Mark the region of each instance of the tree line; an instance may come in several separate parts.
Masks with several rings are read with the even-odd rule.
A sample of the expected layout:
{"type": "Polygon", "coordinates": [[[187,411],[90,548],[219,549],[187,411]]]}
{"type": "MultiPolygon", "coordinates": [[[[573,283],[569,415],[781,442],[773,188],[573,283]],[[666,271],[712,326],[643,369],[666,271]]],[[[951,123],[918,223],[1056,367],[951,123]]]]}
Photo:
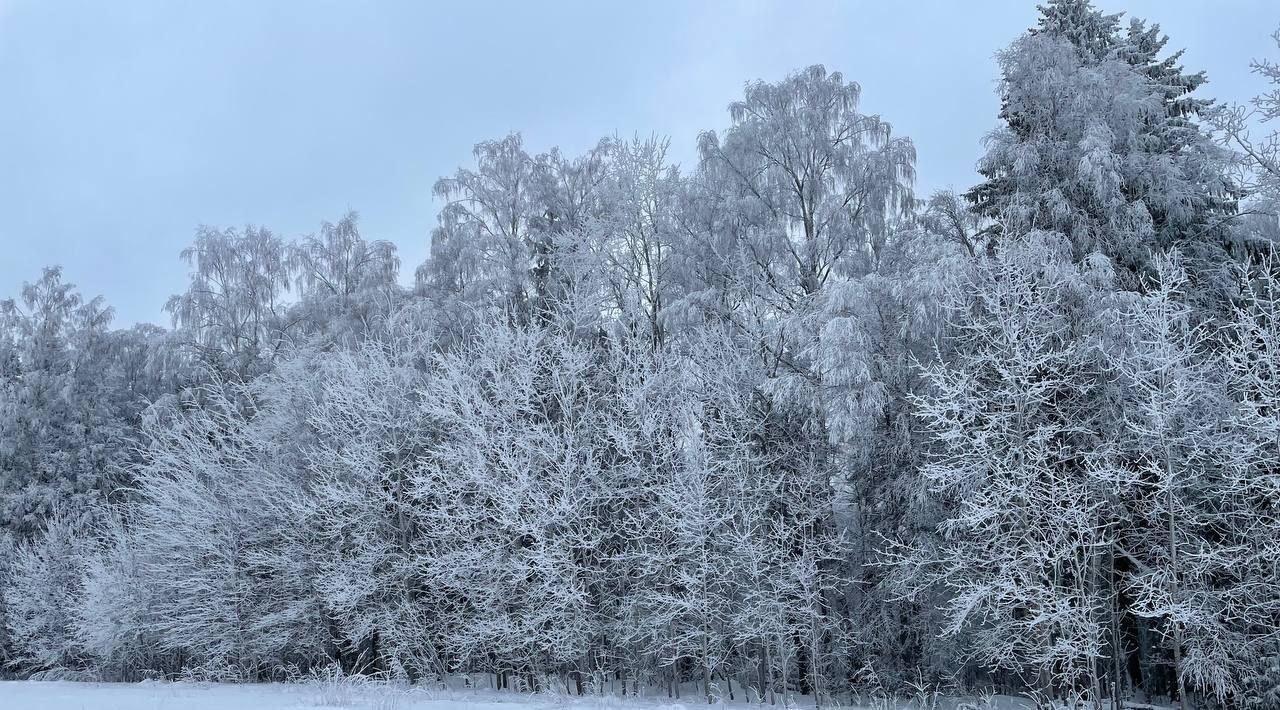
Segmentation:
{"type": "MultiPolygon", "coordinates": [[[[49,268],[0,311],[0,660],[14,674],[79,668],[113,680],[192,671],[267,680],[326,666],[415,680],[467,672],[491,673],[500,687],[685,694],[775,703],[800,693],[821,707],[868,687],[892,693],[921,682],[1093,701],[1164,697],[1188,706],[1277,707],[1280,685],[1280,135],[1257,130],[1280,113],[1275,90],[1240,108],[1200,97],[1204,74],[1186,72],[1156,25],[1098,11],[1087,0],[1050,0],[1035,25],[999,54],[1001,111],[972,189],[915,195],[915,147],[881,116],[863,112],[859,85],[819,66],[746,86],[724,129],[700,134],[695,166],[673,165],[665,139],[604,139],[581,156],[528,152],[518,134],[476,145],[473,164],[435,183],[445,203],[412,287],[401,286],[395,245],[363,237],[355,212],[291,242],[262,227],[200,228],[188,250],[189,287],[166,303],[174,327],[111,328],[111,310],[49,268]]],[[[1261,80],[1280,87],[1280,67],[1263,59],[1252,65],[1261,80]]]]}

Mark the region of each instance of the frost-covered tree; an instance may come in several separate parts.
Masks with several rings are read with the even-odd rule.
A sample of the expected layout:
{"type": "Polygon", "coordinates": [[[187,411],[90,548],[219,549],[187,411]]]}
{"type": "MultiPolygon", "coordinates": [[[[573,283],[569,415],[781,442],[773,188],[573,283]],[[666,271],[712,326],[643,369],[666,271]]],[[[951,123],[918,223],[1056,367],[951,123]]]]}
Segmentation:
{"type": "Polygon", "coordinates": [[[364,291],[386,289],[394,285],[399,264],[394,245],[383,241],[368,242],[361,237],[358,227],[358,215],[350,210],[336,224],[324,222],[320,234],[307,237],[294,247],[292,256],[296,264],[299,294],[303,297],[334,298],[345,308],[364,291]]]}
{"type": "Polygon", "coordinates": [[[181,256],[191,269],[187,291],[170,297],[165,307],[182,333],[184,345],[193,351],[198,360],[221,375],[247,379],[265,371],[282,346],[287,328],[285,294],[291,285],[294,275],[284,243],[267,229],[249,226],[241,230],[202,227],[197,231],[194,244],[182,251],[181,256]]]}
{"type": "Polygon", "coordinates": [[[45,520],[41,536],[18,547],[6,569],[3,592],[6,621],[11,640],[17,650],[15,661],[20,669],[35,670],[78,666],[84,659],[84,651],[76,633],[76,603],[82,593],[86,542],[79,532],[83,524],[79,517],[63,515],[57,509],[45,520]]]}
{"type": "MultiPolygon", "coordinates": [[[[602,214],[611,142],[605,139],[582,156],[568,159],[556,149],[536,156],[528,155],[519,134],[512,134],[501,140],[482,142],[475,147],[476,169],[460,168],[453,177],[439,179],[434,189],[436,196],[449,200],[438,216],[439,225],[432,233],[431,257],[418,271],[419,287],[444,300],[451,311],[461,305],[504,314],[516,324],[545,316],[545,310],[564,296],[562,257],[558,253],[573,239],[565,240],[602,214]]],[[[453,314],[452,319],[461,319],[465,314],[453,314]]]]}
{"type": "Polygon", "coordinates": [[[648,337],[658,347],[665,341],[668,328],[666,310],[671,300],[677,296],[677,272],[674,252],[678,235],[677,211],[683,185],[678,169],[667,161],[668,140],[645,139],[616,144],[612,157],[609,179],[604,188],[607,213],[589,224],[582,237],[589,240],[587,247],[595,257],[593,261],[604,273],[603,279],[610,307],[624,326],[639,337],[648,337]]]}
{"type": "Polygon", "coordinates": [[[79,594],[73,598],[73,626],[76,641],[96,667],[116,678],[135,679],[144,671],[164,668],[167,660],[161,657],[156,637],[149,631],[156,608],[153,604],[150,582],[142,565],[147,546],[139,531],[127,526],[118,513],[103,520],[94,539],[82,540],[85,546],[79,594]]]}
{"type": "Polygon", "coordinates": [[[394,244],[381,240],[367,241],[359,233],[357,213],[349,211],[336,223],[323,222],[319,235],[311,235],[290,246],[289,251],[299,301],[290,317],[303,319],[307,331],[323,333],[339,341],[361,335],[376,320],[391,311],[399,296],[397,280],[400,263],[394,244]]]}
{"type": "Polygon", "coordinates": [[[0,302],[0,330],[7,330],[9,342],[5,347],[9,371],[0,381],[0,524],[21,538],[33,536],[56,507],[63,506],[69,513],[86,510],[111,484],[126,450],[127,421],[142,405],[120,389],[115,365],[116,341],[107,328],[112,313],[99,298],[85,302],[72,284],[63,281],[60,268],[46,269],[41,279],[24,287],[21,302],[0,302]]]}
{"type": "Polygon", "coordinates": [[[335,353],[318,358],[314,376],[317,381],[308,421],[316,440],[305,452],[316,501],[314,542],[317,546],[318,588],[337,632],[333,634],[338,652],[354,670],[379,669],[411,677],[448,671],[442,640],[441,598],[427,573],[421,516],[425,514],[412,483],[437,433],[422,411],[420,400],[434,341],[430,327],[414,322],[404,312],[392,318],[381,332],[354,351],[335,353]]]}
{"type": "Polygon", "coordinates": [[[149,440],[137,477],[140,495],[132,516],[152,612],[143,630],[154,636],[158,650],[186,654],[194,663],[234,667],[244,674],[255,674],[293,662],[304,666],[320,658],[327,629],[316,589],[313,557],[320,550],[308,544],[314,501],[299,479],[300,449],[305,443],[303,399],[293,398],[271,407],[269,379],[260,384],[208,386],[200,404],[172,404],[154,412],[146,430],[149,440]]]}
{"type": "MultiPolygon", "coordinates": [[[[1221,504],[1233,494],[1233,475],[1240,446],[1232,426],[1233,414],[1220,374],[1222,366],[1193,307],[1187,303],[1188,280],[1176,255],[1157,257],[1152,264],[1157,278],[1144,295],[1130,297],[1118,307],[1118,324],[1124,339],[1113,352],[1113,365],[1124,390],[1121,416],[1125,456],[1130,460],[1135,478],[1123,492],[1131,517],[1115,544],[1133,570],[1124,577],[1127,611],[1150,621],[1169,648],[1174,680],[1171,694],[1183,700],[1188,689],[1207,692],[1222,698],[1235,691],[1243,670],[1237,651],[1244,645],[1240,630],[1229,620],[1242,610],[1231,611],[1232,585],[1223,583],[1241,562],[1230,544],[1224,544],[1223,531],[1241,523],[1237,512],[1221,504]]],[[[1145,678],[1148,691],[1156,689],[1157,678],[1145,678]]],[[[1142,648],[1137,652],[1149,656],[1153,650],[1142,648]]]]}
{"type": "Polygon", "coordinates": [[[843,565],[850,551],[836,523],[829,469],[819,463],[823,448],[812,446],[812,438],[799,435],[793,412],[777,406],[761,390],[762,374],[727,332],[712,331],[686,342],[687,349],[657,359],[657,369],[631,368],[632,377],[645,372],[640,389],[622,389],[623,421],[631,425],[614,433],[626,506],[620,521],[625,542],[619,562],[632,575],[621,602],[622,631],[666,673],[688,665],[708,701],[741,693],[751,684],[762,697],[796,687],[822,698],[840,675],[831,662],[842,647],[843,609],[836,603],[847,579],[843,565]]]}
{"type": "Polygon", "coordinates": [[[593,350],[565,330],[499,326],[482,328],[472,346],[442,358],[422,397],[423,412],[441,433],[412,482],[421,503],[418,510],[430,557],[430,577],[454,598],[447,609],[447,640],[460,662],[492,664],[492,670],[535,674],[584,657],[593,634],[590,588],[602,572],[595,550],[602,539],[596,510],[609,473],[602,469],[598,424],[602,409],[593,387],[593,350]]]}
{"type": "MultiPolygon", "coordinates": [[[[1257,136],[1251,129],[1252,124],[1267,124],[1280,118],[1280,65],[1268,58],[1253,61],[1250,68],[1272,88],[1255,96],[1248,106],[1222,106],[1208,116],[1212,125],[1220,131],[1227,142],[1239,151],[1250,178],[1246,186],[1249,192],[1263,199],[1261,207],[1274,212],[1280,199],[1280,131],[1263,132],[1257,136]]],[[[1271,36],[1280,48],[1280,30],[1271,36]]]]}
{"type": "Polygon", "coordinates": [[[1239,408],[1235,423],[1240,432],[1237,465],[1228,471],[1222,513],[1229,516],[1230,544],[1219,543],[1234,557],[1234,568],[1222,592],[1234,613],[1229,618],[1243,630],[1244,644],[1236,649],[1241,660],[1251,660],[1252,671],[1242,675],[1243,697],[1261,708],[1280,699],[1280,572],[1275,560],[1280,559],[1280,480],[1280,412],[1275,405],[1280,399],[1280,284],[1273,256],[1246,277],[1246,298],[1237,309],[1229,330],[1231,347],[1226,351],[1226,373],[1232,395],[1239,408]]]}
{"type": "Polygon", "coordinates": [[[1114,260],[1123,286],[1137,289],[1148,269],[1147,250],[1179,246],[1201,271],[1211,272],[1229,257],[1228,219],[1233,213],[1239,192],[1228,176],[1229,159],[1193,119],[1208,103],[1191,95],[1205,80],[1203,74],[1186,74],[1177,63],[1180,54],[1159,58],[1167,39],[1137,19],[1122,30],[1118,16],[1101,13],[1087,0],[1055,0],[1041,7],[1040,24],[999,54],[1003,126],[991,134],[979,170],[986,179],[966,194],[981,214],[999,220],[1002,231],[1016,235],[1039,229],[1068,235],[1077,261],[1098,250],[1114,260]]]}
{"type": "MultiPolygon", "coordinates": [[[[8,610],[4,598],[4,589],[0,586],[0,663],[5,667],[9,667],[15,656],[12,635],[8,620],[8,610]]],[[[12,534],[6,531],[0,534],[0,580],[9,580],[16,552],[12,534]]]]}
{"type": "MultiPolygon", "coordinates": [[[[947,294],[966,281],[973,257],[953,233],[941,234],[928,227],[902,228],[887,242],[878,271],[833,285],[821,300],[814,319],[816,334],[805,353],[825,383],[816,393],[825,416],[828,440],[836,446],[839,518],[851,537],[850,573],[858,582],[848,590],[848,602],[859,627],[875,631],[858,637],[855,651],[861,662],[871,664],[881,682],[894,686],[926,676],[941,677],[952,672],[957,662],[950,650],[953,640],[938,638],[936,610],[941,601],[927,595],[911,600],[899,599],[893,571],[875,564],[883,539],[929,541],[934,537],[939,512],[919,472],[932,444],[909,399],[926,388],[918,366],[944,356],[950,346],[944,339],[948,314],[943,306],[947,294]]],[[[798,377],[791,387],[797,394],[807,387],[798,377]]]]}
{"type": "Polygon", "coordinates": [[[589,247],[583,243],[583,229],[600,219],[607,211],[608,186],[610,179],[610,157],[615,146],[611,140],[604,139],[583,155],[575,158],[566,158],[555,148],[537,157],[535,163],[537,203],[542,213],[532,221],[531,243],[532,265],[531,277],[535,298],[532,309],[540,320],[553,319],[551,311],[570,298],[578,279],[570,267],[577,254],[587,251],[589,247]]]}
{"type": "Polygon", "coordinates": [[[794,309],[798,301],[819,291],[831,278],[868,269],[876,259],[890,215],[908,203],[916,153],[909,140],[893,137],[888,122],[859,111],[860,85],[816,65],[776,83],[754,82],[747,85],[744,98],[729,106],[734,125],[722,137],[711,131],[699,137],[703,178],[715,181],[719,199],[728,201],[742,230],[733,235],[761,295],[785,312],[794,309]]]}
{"type": "Polygon", "coordinates": [[[742,391],[738,384],[721,378],[728,373],[703,370],[701,362],[686,361],[684,371],[661,384],[659,390],[648,395],[646,405],[656,408],[657,432],[619,432],[625,440],[648,448],[650,457],[638,458],[631,483],[642,503],[627,511],[623,523],[632,542],[625,558],[637,581],[622,604],[636,640],[664,666],[693,662],[707,702],[713,702],[713,676],[728,669],[737,646],[750,631],[744,624],[739,635],[732,622],[741,609],[742,555],[750,550],[742,544],[745,540],[763,542],[745,528],[762,523],[758,517],[743,514],[764,501],[751,495],[755,457],[750,450],[749,390],[742,391]]]}
{"type": "Polygon", "coordinates": [[[987,223],[983,216],[972,209],[963,196],[951,190],[941,190],[932,194],[919,212],[918,221],[926,233],[956,244],[970,257],[974,257],[983,252],[990,252],[995,247],[989,238],[996,225],[987,223]]]}
{"type": "Polygon", "coordinates": [[[473,150],[477,165],[474,170],[460,168],[454,176],[437,180],[433,193],[450,201],[439,215],[439,225],[432,233],[431,257],[419,272],[419,281],[440,293],[445,293],[462,302],[516,310],[525,308],[529,299],[531,256],[529,249],[531,221],[539,216],[535,199],[535,161],[524,149],[521,137],[515,133],[501,140],[478,143],[473,150]]]}
{"type": "Polygon", "coordinates": [[[982,665],[1033,673],[1044,688],[1095,695],[1100,689],[1098,659],[1104,658],[1110,599],[1102,565],[1115,533],[1110,492],[1122,478],[1113,464],[1111,447],[1099,437],[1102,413],[1097,405],[1106,378],[1090,338],[1097,325],[1095,310],[1113,277],[1104,260],[1090,259],[1081,268],[1071,264],[1069,243],[1056,235],[1036,232],[1025,241],[1010,242],[949,295],[953,355],[923,371],[930,389],[915,399],[918,413],[939,447],[922,472],[944,501],[946,516],[939,527],[943,540],[914,560],[924,576],[949,590],[944,633],[969,632],[967,652],[982,665]]]}
{"type": "MultiPolygon", "coordinates": [[[[909,352],[926,350],[940,319],[929,315],[930,293],[958,261],[945,247],[928,253],[943,259],[937,269],[911,251],[924,245],[907,216],[913,204],[914,150],[909,140],[893,136],[886,121],[858,112],[859,88],[818,66],[774,84],[754,83],[731,109],[734,125],[723,135],[703,134],[699,170],[690,178],[677,217],[680,230],[674,262],[680,296],[667,311],[688,328],[707,321],[726,324],[742,343],[739,352],[757,362],[758,383],[775,418],[773,435],[806,461],[807,473],[833,505],[834,525],[852,536],[851,552],[834,565],[844,577],[864,578],[863,565],[873,558],[872,529],[895,515],[884,511],[885,495],[913,469],[905,455],[883,456],[900,445],[893,438],[914,430],[905,398],[914,377],[909,352]]],[[[833,618],[870,604],[865,585],[856,585],[823,602],[833,618]]],[[[809,671],[813,649],[791,649],[804,691],[812,690],[821,675],[809,671]]],[[[965,216],[959,224],[967,231],[975,219],[965,216]]],[[[968,231],[951,239],[977,238],[968,231]]],[[[858,612],[864,621],[878,615],[858,612]]]]}
{"type": "MultiPolygon", "coordinates": [[[[0,566],[46,564],[54,549],[76,535],[87,545],[93,509],[102,503],[124,499],[130,482],[128,466],[134,457],[132,442],[148,402],[168,390],[163,378],[156,377],[153,333],[144,328],[121,331],[110,331],[111,310],[98,298],[86,300],[63,278],[59,269],[51,268],[36,282],[25,286],[21,300],[0,303],[0,448],[0,527],[7,542],[17,542],[23,558],[0,561],[0,566]]],[[[83,660],[83,653],[69,651],[58,661],[33,633],[12,635],[4,651],[38,666],[83,660]]],[[[31,580],[5,575],[5,595],[15,600],[33,597],[33,584],[63,584],[63,589],[39,590],[44,602],[68,594],[63,578],[27,569],[35,576],[31,580]]],[[[31,619],[14,619],[18,624],[32,624],[31,619]]],[[[65,608],[58,623],[65,627],[65,608]]]]}
{"type": "Polygon", "coordinates": [[[693,325],[705,319],[728,323],[753,344],[770,372],[789,371],[806,375],[806,364],[795,355],[806,336],[798,320],[812,312],[814,296],[835,281],[875,269],[896,215],[910,205],[915,153],[909,140],[893,136],[887,122],[859,111],[860,86],[816,65],[776,83],[755,82],[748,85],[743,99],[730,105],[733,126],[721,135],[709,131],[699,138],[699,169],[691,178],[679,214],[682,237],[677,258],[683,281],[680,300],[673,305],[681,321],[693,325]]]}

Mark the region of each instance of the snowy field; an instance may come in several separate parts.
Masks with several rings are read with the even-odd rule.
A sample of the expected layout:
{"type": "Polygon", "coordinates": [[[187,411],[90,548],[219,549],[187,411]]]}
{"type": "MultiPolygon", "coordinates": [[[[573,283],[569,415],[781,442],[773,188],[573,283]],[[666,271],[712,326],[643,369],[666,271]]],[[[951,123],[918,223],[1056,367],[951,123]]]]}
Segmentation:
{"type": "MultiPolygon", "coordinates": [[[[660,698],[585,697],[550,695],[526,695],[488,691],[441,691],[377,685],[351,685],[338,683],[242,684],[146,682],[140,683],[87,683],[64,681],[0,681],[0,710],[331,710],[338,707],[356,710],[695,710],[706,705],[695,697],[677,701],[660,698]]],[[[995,710],[1018,710],[1027,706],[1011,698],[997,698],[989,705],[954,699],[936,700],[922,705],[945,710],[976,708],[995,710]]],[[[887,710],[919,708],[923,703],[904,701],[860,704],[860,708],[887,710]]],[[[737,703],[722,704],[718,707],[761,708],[759,704],[737,703]]],[[[804,699],[790,706],[794,708],[813,708],[811,701],[804,699]]]]}
{"type": "MultiPolygon", "coordinates": [[[[496,693],[492,691],[456,691],[444,692],[370,685],[361,687],[348,685],[304,683],[242,684],[144,682],[140,683],[103,683],[7,681],[0,683],[0,710],[306,710],[344,708],[360,710],[536,710],[573,706],[587,710],[593,707],[640,706],[641,701],[624,701],[596,698],[594,704],[561,698],[496,693]]],[[[655,701],[644,705],[649,708],[657,708],[655,701]]]]}

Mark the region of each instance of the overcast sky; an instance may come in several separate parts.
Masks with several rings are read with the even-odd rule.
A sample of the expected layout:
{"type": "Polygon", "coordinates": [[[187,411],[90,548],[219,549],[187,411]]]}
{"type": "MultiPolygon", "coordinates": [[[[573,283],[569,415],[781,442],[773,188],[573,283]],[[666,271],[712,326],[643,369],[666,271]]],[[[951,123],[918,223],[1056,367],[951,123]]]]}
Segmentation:
{"type": "MultiPolygon", "coordinates": [[[[862,110],[880,114],[918,145],[919,191],[970,185],[983,136],[996,125],[996,53],[1037,19],[1033,1],[931,2],[713,2],[705,0],[622,2],[396,2],[246,1],[191,2],[0,0],[0,298],[13,296],[46,265],[59,264],[86,295],[102,294],[116,308],[118,326],[142,320],[169,324],[161,305],[185,284],[186,268],[177,258],[198,225],[262,224],[291,239],[352,208],[360,211],[364,236],[392,240],[399,246],[406,276],[425,258],[437,208],[430,194],[434,180],[469,162],[472,144],[519,130],[532,153],[556,145],[577,153],[604,135],[668,135],[676,158],[690,164],[698,131],[727,125],[726,107],[749,79],[777,80],[796,68],[819,62],[863,85],[862,110]]],[[[1186,66],[1209,72],[1208,96],[1239,102],[1262,87],[1246,66],[1251,58],[1277,55],[1267,35],[1280,23],[1280,6],[1272,0],[1101,1],[1100,6],[1157,21],[1185,55],[1186,66]]]]}

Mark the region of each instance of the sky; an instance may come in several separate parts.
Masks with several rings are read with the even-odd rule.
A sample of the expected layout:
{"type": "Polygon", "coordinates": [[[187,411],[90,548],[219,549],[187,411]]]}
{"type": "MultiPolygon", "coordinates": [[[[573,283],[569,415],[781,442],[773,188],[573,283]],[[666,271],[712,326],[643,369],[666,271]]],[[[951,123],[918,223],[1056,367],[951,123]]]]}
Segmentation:
{"type": "MultiPolygon", "coordinates": [[[[917,192],[972,185],[984,135],[997,126],[997,52],[1037,20],[1032,0],[932,1],[587,0],[430,2],[422,1],[230,0],[215,2],[0,0],[0,299],[13,297],[46,266],[58,264],[86,296],[102,295],[115,309],[118,327],[144,321],[169,325],[163,302],[185,288],[188,269],[177,257],[200,226],[262,225],[291,240],[354,208],[360,213],[362,235],[398,244],[406,282],[425,257],[439,204],[430,193],[435,180],[471,163],[472,144],[519,130],[530,153],[558,146],[567,153],[581,152],[603,136],[669,136],[672,156],[691,169],[698,132],[728,126],[727,106],[751,79],[777,80],[815,62],[862,84],[862,111],[880,115],[917,144],[917,192]]],[[[1227,101],[1245,101],[1264,87],[1248,68],[1250,59],[1280,56],[1269,36],[1280,24],[1280,7],[1271,0],[1098,0],[1098,6],[1159,22],[1189,69],[1206,70],[1211,81],[1201,94],[1227,101]]]]}

